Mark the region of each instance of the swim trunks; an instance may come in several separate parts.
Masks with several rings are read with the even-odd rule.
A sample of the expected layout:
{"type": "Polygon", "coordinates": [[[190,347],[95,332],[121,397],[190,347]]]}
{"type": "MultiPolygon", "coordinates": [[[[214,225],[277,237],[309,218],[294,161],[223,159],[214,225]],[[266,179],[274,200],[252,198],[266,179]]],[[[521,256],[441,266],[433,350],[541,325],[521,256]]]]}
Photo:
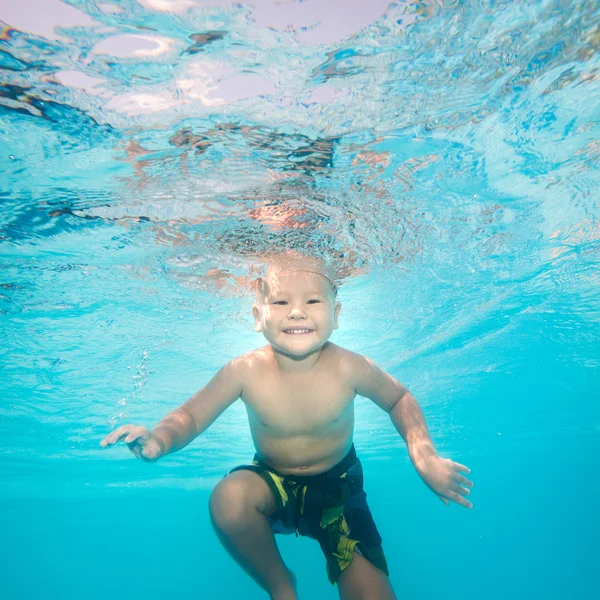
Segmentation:
{"type": "Polygon", "coordinates": [[[285,534],[296,533],[317,540],[326,558],[328,578],[332,584],[336,583],[340,575],[352,562],[355,548],[376,567],[389,576],[387,564],[381,544],[382,539],[377,529],[366,501],[366,494],[363,489],[363,476],[362,467],[353,445],[346,457],[328,471],[315,475],[288,475],[280,474],[255,455],[252,464],[236,467],[230,473],[240,470],[250,470],[258,474],[268,485],[275,497],[276,509],[269,519],[274,532],[285,534]]]}

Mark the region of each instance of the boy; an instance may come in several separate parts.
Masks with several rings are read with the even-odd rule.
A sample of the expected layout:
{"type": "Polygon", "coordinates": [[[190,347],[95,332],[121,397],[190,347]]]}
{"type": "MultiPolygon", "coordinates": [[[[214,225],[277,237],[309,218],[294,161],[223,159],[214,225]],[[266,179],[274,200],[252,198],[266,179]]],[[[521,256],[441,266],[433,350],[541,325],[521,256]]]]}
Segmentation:
{"type": "Polygon", "coordinates": [[[269,267],[266,280],[258,279],[257,300],[253,308],[256,331],[262,332],[269,344],[227,363],[205,387],[160,422],[152,431],[135,425],[120,426],[100,443],[108,447],[123,438],[137,458],[152,461],[184,447],[210,426],[224,410],[240,397],[246,405],[253,442],[257,451],[253,463],[235,468],[215,487],[210,499],[210,515],[218,537],[233,558],[274,600],[297,600],[294,575],[285,567],[274,539],[274,533],[298,533],[317,539],[324,553],[330,582],[337,583],[341,600],[386,600],[395,598],[378,532],[366,502],[361,467],[352,443],[354,420],[353,401],[357,393],[371,399],[391,416],[393,424],[406,442],[413,465],[426,484],[448,505],[450,500],[471,509],[467,496],[472,483],[458,472],[470,473],[467,467],[436,455],[419,405],[405,387],[366,358],[327,341],[336,327],[341,306],[336,300],[337,290],[322,261],[289,255],[269,267]]]}

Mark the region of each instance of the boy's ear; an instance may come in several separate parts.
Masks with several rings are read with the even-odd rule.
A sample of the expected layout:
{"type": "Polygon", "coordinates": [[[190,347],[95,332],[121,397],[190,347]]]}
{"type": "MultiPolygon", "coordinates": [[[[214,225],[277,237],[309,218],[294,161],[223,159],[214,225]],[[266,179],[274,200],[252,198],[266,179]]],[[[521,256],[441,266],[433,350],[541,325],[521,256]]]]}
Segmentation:
{"type": "Polygon", "coordinates": [[[337,302],[335,303],[334,316],[334,329],[338,329],[338,318],[341,308],[341,303],[337,302]]]}
{"type": "Polygon", "coordinates": [[[256,304],[252,306],[252,309],[253,315],[255,320],[255,324],[254,328],[256,332],[262,332],[262,327],[260,310],[256,304]]]}

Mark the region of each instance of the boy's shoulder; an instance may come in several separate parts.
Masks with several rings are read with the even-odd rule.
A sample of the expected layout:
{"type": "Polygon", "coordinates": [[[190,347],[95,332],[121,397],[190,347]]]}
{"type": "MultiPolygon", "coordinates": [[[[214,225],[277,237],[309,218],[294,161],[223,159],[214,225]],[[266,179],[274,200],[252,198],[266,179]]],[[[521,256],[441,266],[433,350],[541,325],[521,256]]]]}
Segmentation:
{"type": "Polygon", "coordinates": [[[273,359],[271,350],[269,345],[252,350],[241,355],[231,360],[225,367],[232,373],[242,376],[247,375],[262,368],[265,368],[272,363],[273,359]]]}
{"type": "Polygon", "coordinates": [[[262,363],[263,362],[267,362],[269,358],[269,350],[271,346],[267,345],[262,347],[254,349],[238,356],[231,360],[229,364],[239,366],[243,366],[243,365],[258,361],[262,363]]]}
{"type": "Polygon", "coordinates": [[[327,348],[330,359],[334,360],[348,375],[355,373],[356,369],[360,368],[368,359],[364,356],[341,346],[328,342],[327,348]]]}

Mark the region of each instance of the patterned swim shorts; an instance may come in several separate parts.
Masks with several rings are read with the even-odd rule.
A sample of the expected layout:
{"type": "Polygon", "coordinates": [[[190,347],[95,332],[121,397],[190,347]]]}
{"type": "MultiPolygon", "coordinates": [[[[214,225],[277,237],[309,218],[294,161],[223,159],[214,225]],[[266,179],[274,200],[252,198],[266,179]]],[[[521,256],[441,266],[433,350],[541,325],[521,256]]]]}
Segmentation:
{"type": "Polygon", "coordinates": [[[318,541],[327,561],[327,574],[332,584],[336,583],[340,575],[352,562],[355,548],[376,567],[389,576],[387,564],[381,545],[382,541],[366,501],[366,494],[363,489],[363,475],[361,463],[353,446],[345,458],[329,470],[318,475],[283,475],[271,468],[256,455],[250,465],[244,465],[234,468],[230,473],[239,470],[250,470],[257,473],[268,485],[275,497],[276,509],[270,520],[274,532],[286,534],[294,533],[309,537],[318,541]]]}

